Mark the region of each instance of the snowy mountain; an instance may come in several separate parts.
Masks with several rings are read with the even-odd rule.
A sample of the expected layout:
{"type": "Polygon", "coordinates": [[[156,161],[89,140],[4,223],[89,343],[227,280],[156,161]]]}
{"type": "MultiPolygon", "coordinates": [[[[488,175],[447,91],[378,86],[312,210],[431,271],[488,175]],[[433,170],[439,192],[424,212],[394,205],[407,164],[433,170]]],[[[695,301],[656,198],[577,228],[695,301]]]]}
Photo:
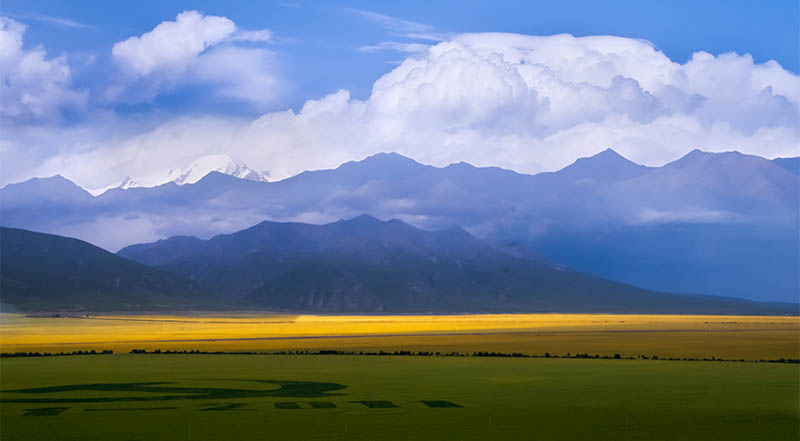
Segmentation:
{"type": "Polygon", "coordinates": [[[98,196],[104,193],[109,190],[118,188],[123,190],[131,188],[140,187],[138,183],[130,178],[131,177],[126,176],[120,183],[121,184],[107,186],[105,187],[94,189],[90,189],[83,187],[85,190],[94,196],[98,196]]]}
{"type": "Polygon", "coordinates": [[[137,182],[129,177],[124,178],[119,184],[96,189],[85,189],[94,196],[98,196],[112,189],[123,189],[146,187],[154,187],[172,182],[180,186],[186,184],[193,184],[212,172],[217,172],[241,179],[259,182],[268,182],[268,173],[255,171],[243,164],[237,162],[227,155],[208,155],[199,158],[185,168],[178,168],[172,169],[167,173],[166,177],[147,184],[137,182]]]}
{"type": "Polygon", "coordinates": [[[212,172],[217,172],[232,176],[237,178],[260,182],[266,182],[268,179],[268,173],[254,171],[243,164],[238,163],[229,156],[225,155],[207,155],[196,160],[185,169],[173,169],[169,171],[167,182],[174,182],[178,185],[191,184],[195,183],[207,175],[212,172]]]}

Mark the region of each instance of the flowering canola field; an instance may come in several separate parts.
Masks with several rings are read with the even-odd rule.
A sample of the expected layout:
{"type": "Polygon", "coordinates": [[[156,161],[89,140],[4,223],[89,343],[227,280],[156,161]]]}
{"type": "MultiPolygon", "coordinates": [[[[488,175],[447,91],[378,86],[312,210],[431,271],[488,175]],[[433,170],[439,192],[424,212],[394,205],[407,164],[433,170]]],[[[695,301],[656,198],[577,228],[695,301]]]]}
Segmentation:
{"type": "Polygon", "coordinates": [[[383,315],[191,314],[187,315],[93,315],[29,316],[18,314],[0,314],[0,352],[38,351],[63,352],[110,349],[118,353],[138,349],[154,350],[253,351],[319,350],[332,349],[348,351],[397,350],[444,352],[518,352],[530,355],[581,353],[630,356],[655,355],[662,357],[690,358],[759,359],[800,359],[800,317],[750,316],[555,314],[383,315]]]}

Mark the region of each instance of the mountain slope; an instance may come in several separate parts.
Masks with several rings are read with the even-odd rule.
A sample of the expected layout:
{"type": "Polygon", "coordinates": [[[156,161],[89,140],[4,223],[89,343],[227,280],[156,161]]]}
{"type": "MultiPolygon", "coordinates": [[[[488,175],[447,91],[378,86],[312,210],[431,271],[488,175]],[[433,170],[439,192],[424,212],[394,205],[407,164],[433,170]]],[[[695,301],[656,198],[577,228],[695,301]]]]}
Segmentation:
{"type": "Polygon", "coordinates": [[[783,168],[796,176],[800,176],[800,157],[789,157],[785,158],[777,158],[773,160],[775,164],[783,168]]]}
{"type": "Polygon", "coordinates": [[[71,181],[59,175],[46,178],[33,178],[22,183],[6,185],[0,192],[0,204],[5,212],[18,207],[23,207],[30,210],[46,207],[62,207],[66,208],[90,204],[93,199],[89,193],[71,181]]]}
{"type": "Polygon", "coordinates": [[[612,149],[610,148],[590,157],[576,159],[574,163],[554,173],[547,174],[543,172],[542,176],[556,176],[561,180],[571,181],[572,183],[584,185],[622,181],[640,176],[652,170],[652,168],[637,164],[624,157],[612,149]]]}
{"type": "Polygon", "coordinates": [[[181,308],[209,306],[210,300],[195,284],[174,275],[127,260],[80,240],[18,229],[0,227],[0,278],[2,285],[2,303],[26,310],[115,310],[181,308]]]}
{"type": "MultiPolygon", "coordinates": [[[[676,217],[685,220],[744,220],[748,218],[766,218],[778,220],[793,214],[790,207],[797,206],[798,178],[773,162],[757,156],[747,155],[736,152],[711,153],[694,150],[681,158],[647,174],[615,186],[612,191],[629,199],[629,206],[644,216],[660,216],[676,217]]],[[[796,219],[787,219],[790,223],[796,219]]]]}
{"type": "Polygon", "coordinates": [[[576,312],[718,312],[771,312],[785,310],[751,302],[720,298],[685,296],[656,293],[580,273],[544,262],[519,257],[493,247],[458,228],[430,232],[418,229],[399,220],[383,221],[364,215],[323,225],[265,222],[233,234],[217,236],[207,241],[182,237],[126,247],[118,255],[188,277],[245,304],[298,311],[329,312],[454,312],[475,311],[484,312],[553,311],[576,312]]]}

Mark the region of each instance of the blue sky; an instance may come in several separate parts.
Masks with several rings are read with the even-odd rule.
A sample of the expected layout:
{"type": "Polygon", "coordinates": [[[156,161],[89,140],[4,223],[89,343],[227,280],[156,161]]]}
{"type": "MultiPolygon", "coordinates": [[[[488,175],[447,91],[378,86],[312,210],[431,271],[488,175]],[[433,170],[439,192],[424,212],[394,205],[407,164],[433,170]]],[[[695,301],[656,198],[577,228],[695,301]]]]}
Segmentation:
{"type": "MultiPolygon", "coordinates": [[[[685,66],[700,50],[713,56],[722,71],[723,54],[734,52],[743,69],[777,71],[758,80],[750,96],[716,98],[700,84],[717,70],[699,74],[692,69],[694,85],[646,86],[651,73],[621,69],[616,76],[632,79],[642,91],[640,104],[618,101],[628,119],[647,125],[663,114],[692,113],[707,131],[674,136],[680,147],[658,151],[627,143],[631,136],[597,135],[598,143],[587,150],[571,148],[578,140],[557,146],[536,144],[567,128],[564,115],[545,115],[540,112],[553,108],[556,97],[526,81],[540,101],[524,108],[532,111],[531,125],[539,127],[532,141],[519,140],[534,129],[520,128],[520,122],[508,123],[502,134],[493,133],[482,115],[476,120],[441,123],[461,125],[466,138],[477,129],[485,135],[481,140],[456,141],[442,137],[400,141],[396,149],[435,164],[463,159],[486,165],[499,165],[530,172],[557,168],[579,156],[614,146],[641,162],[658,163],[696,147],[746,150],[785,133],[758,133],[762,127],[776,128],[725,108],[727,102],[752,102],[754,115],[772,115],[793,137],[798,131],[795,123],[798,62],[798,1],[673,1],[669,2],[591,1],[396,2],[206,1],[71,2],[3,0],[1,14],[25,26],[21,54],[43,49],[50,65],[69,69],[69,78],[56,81],[61,90],[54,105],[31,117],[27,109],[4,112],[2,127],[24,126],[26,132],[3,139],[2,155],[25,165],[9,172],[9,181],[58,171],[95,184],[120,179],[122,173],[146,175],[157,171],[111,164],[95,176],[74,166],[76,151],[85,156],[90,145],[108,145],[110,136],[121,150],[126,141],[183,118],[227,118],[234,122],[225,129],[247,125],[261,116],[290,109],[298,115],[308,100],[320,101],[342,89],[351,113],[364,103],[380,104],[369,99],[375,83],[406,59],[430,57],[429,48],[450,42],[465,33],[508,33],[525,36],[611,36],[646,40],[670,62],[685,66]],[[181,11],[197,11],[199,17],[225,17],[237,31],[211,44],[192,62],[167,73],[149,72],[130,77],[136,61],[111,54],[116,44],[151,31],[164,22],[174,22],[181,11]],[[243,32],[267,30],[270,38],[254,41],[233,38],[243,32]],[[413,149],[412,143],[445,142],[448,148],[436,151],[413,149]],[[485,146],[504,138],[515,144],[504,152],[487,151],[485,146]],[[58,148],[47,137],[47,130],[60,134],[58,148]],[[720,135],[721,121],[738,132],[720,135]],[[231,61],[245,60],[239,68],[223,69],[231,61]],[[100,128],[114,126],[113,134],[100,128]]],[[[204,153],[225,153],[283,176],[396,146],[384,140],[364,139],[363,145],[345,152],[338,145],[317,145],[314,154],[325,160],[278,165],[300,141],[289,134],[270,132],[270,151],[258,157],[249,147],[223,148],[213,145],[172,153],[170,166],[204,153]]],[[[528,48],[533,42],[501,42],[491,34],[469,41],[470,54],[493,53],[484,46],[498,44],[496,51],[508,57],[521,46],[528,48]]],[[[572,85],[587,84],[618,92],[630,84],[603,79],[582,79],[572,85]]],[[[360,115],[351,130],[376,131],[375,115],[360,115]]],[[[787,153],[787,143],[770,150],[750,152],[771,156],[787,153]]],[[[606,121],[604,128],[613,125],[608,115],[596,115],[591,122],[606,121]]],[[[30,95],[21,86],[4,99],[30,95]]],[[[332,116],[314,126],[343,123],[332,116]]],[[[509,110],[513,103],[487,103],[509,110]]],[[[593,70],[615,61],[598,60],[593,70]]],[[[431,61],[426,68],[439,69],[431,61]]],[[[730,77],[728,86],[740,80],[730,77]]],[[[396,118],[408,122],[405,113],[396,118]]],[[[449,91],[440,97],[453,98],[449,91]]]]}

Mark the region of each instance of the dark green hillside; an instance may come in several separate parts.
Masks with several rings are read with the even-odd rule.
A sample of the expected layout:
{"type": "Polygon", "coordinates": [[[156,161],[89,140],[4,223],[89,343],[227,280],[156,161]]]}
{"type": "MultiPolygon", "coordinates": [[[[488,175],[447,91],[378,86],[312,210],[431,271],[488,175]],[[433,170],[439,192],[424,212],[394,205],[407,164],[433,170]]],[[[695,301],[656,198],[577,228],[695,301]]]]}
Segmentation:
{"type": "Polygon", "coordinates": [[[209,306],[209,300],[194,284],[174,275],[127,260],[88,243],[75,239],[12,228],[0,227],[0,263],[1,289],[0,296],[3,304],[26,310],[148,310],[168,308],[183,308],[209,306]]]}

